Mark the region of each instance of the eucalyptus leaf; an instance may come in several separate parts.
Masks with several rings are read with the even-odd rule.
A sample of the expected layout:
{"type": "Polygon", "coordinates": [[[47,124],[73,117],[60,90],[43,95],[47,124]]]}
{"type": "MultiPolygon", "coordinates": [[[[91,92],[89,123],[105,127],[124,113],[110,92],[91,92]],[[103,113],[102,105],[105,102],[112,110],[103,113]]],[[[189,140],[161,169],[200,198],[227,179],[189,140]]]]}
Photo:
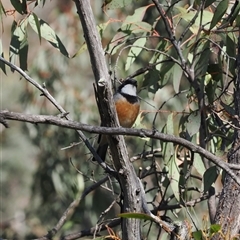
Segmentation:
{"type": "Polygon", "coordinates": [[[29,18],[29,23],[33,30],[40,36],[46,40],[54,47],[60,51],[63,55],[69,58],[69,55],[65,47],[59,38],[56,34],[54,30],[44,21],[42,19],[38,18],[38,21],[36,21],[36,17],[32,14],[30,14],[28,20],[29,18]],[[39,30],[40,28],[40,32],[39,30]]]}
{"type": "MultiPolygon", "coordinates": [[[[2,44],[2,40],[0,38],[0,53],[1,57],[5,58],[4,57],[3,48],[2,44]]],[[[1,60],[0,63],[0,67],[5,74],[6,74],[6,69],[5,65],[1,60]]]]}
{"type": "Polygon", "coordinates": [[[224,14],[225,14],[228,8],[229,2],[229,0],[224,0],[220,1],[214,13],[213,18],[210,25],[210,29],[214,28],[217,24],[222,18],[224,14]]]}
{"type": "Polygon", "coordinates": [[[214,182],[215,182],[218,176],[217,169],[217,167],[215,166],[211,166],[213,167],[208,168],[204,174],[203,177],[203,182],[204,192],[206,193],[214,182]]]}
{"type": "Polygon", "coordinates": [[[198,132],[200,127],[201,121],[201,116],[200,111],[196,111],[192,113],[188,116],[188,120],[186,124],[186,128],[190,136],[192,136],[198,132]]]}
{"type": "Polygon", "coordinates": [[[138,56],[141,52],[142,51],[142,47],[144,46],[146,42],[146,38],[144,37],[145,38],[140,38],[134,42],[133,46],[130,48],[127,59],[126,60],[125,69],[126,71],[129,70],[129,69],[138,56]]]}

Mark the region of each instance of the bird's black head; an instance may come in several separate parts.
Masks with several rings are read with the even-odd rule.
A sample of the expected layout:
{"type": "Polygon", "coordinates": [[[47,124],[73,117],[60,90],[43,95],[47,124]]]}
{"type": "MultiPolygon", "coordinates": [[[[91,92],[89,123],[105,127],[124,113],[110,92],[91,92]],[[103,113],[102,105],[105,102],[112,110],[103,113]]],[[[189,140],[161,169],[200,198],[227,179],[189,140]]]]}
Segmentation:
{"type": "Polygon", "coordinates": [[[125,86],[129,84],[130,84],[136,87],[137,89],[137,81],[134,79],[130,78],[126,80],[119,86],[118,91],[119,91],[125,86]]]}

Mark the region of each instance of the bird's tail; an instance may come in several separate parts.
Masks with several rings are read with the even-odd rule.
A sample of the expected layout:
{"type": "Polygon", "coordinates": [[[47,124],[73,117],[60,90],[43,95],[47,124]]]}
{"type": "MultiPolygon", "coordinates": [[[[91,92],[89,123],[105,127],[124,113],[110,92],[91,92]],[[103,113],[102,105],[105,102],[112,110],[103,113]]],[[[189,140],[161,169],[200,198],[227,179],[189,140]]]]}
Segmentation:
{"type": "MultiPolygon", "coordinates": [[[[97,153],[104,163],[105,160],[108,147],[108,143],[104,143],[106,144],[100,145],[99,146],[96,152],[97,152],[97,153]]],[[[92,161],[96,161],[96,160],[93,156],[92,161]]]]}

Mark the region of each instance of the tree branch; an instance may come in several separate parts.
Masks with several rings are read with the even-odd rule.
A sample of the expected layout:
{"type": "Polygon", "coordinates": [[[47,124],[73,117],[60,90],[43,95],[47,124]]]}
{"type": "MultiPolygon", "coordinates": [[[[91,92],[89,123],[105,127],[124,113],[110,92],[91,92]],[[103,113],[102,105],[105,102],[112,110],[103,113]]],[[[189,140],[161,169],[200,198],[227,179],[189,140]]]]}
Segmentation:
{"type": "Polygon", "coordinates": [[[59,220],[57,224],[49,231],[48,231],[47,235],[41,238],[42,240],[45,239],[51,239],[55,236],[65,223],[72,215],[80,203],[88,194],[96,189],[109,179],[109,178],[110,177],[106,176],[100,180],[92,185],[85,189],[80,198],[78,198],[72,202],[69,206],[65,211],[62,216],[59,220]]]}
{"type": "Polygon", "coordinates": [[[234,173],[229,166],[233,166],[234,169],[237,168],[237,165],[229,165],[220,158],[216,156],[208,151],[193,143],[182,138],[158,132],[157,130],[139,129],[133,129],[118,127],[108,128],[110,127],[105,127],[93,126],[85,124],[82,124],[76,121],[62,119],[62,118],[54,116],[40,115],[35,115],[25,114],[7,111],[8,110],[0,111],[0,120],[14,120],[36,124],[50,124],[55,125],[61,127],[77,130],[85,131],[91,133],[95,133],[109,135],[125,135],[143,137],[147,137],[173,143],[178,144],[187,148],[193,152],[198,154],[204,157],[226,171],[233,179],[237,183],[240,185],[240,180],[234,173]]]}
{"type": "MultiPolygon", "coordinates": [[[[12,69],[14,69],[16,71],[30,83],[43,93],[41,94],[46,97],[62,114],[62,117],[68,120],[70,120],[70,119],[67,115],[69,114],[68,113],[55,99],[48,91],[44,83],[43,86],[42,86],[33,79],[20,68],[17,66],[8,61],[2,57],[0,55],[0,61],[1,61],[12,69]]],[[[77,131],[77,132],[80,138],[85,144],[94,156],[95,158],[103,169],[110,174],[113,174],[116,178],[116,174],[114,174],[115,171],[105,164],[98,155],[95,150],[90,143],[84,134],[79,130],[74,129],[77,131]]],[[[6,127],[7,127],[7,123],[2,120],[4,119],[0,119],[0,122],[6,127]]]]}

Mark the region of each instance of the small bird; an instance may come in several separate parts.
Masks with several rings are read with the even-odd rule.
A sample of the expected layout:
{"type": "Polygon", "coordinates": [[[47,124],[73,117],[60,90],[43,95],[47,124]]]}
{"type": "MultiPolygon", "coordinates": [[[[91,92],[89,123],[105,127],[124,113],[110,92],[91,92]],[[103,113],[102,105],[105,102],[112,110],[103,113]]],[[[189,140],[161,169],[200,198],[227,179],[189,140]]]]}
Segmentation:
{"type": "MultiPolygon", "coordinates": [[[[120,125],[125,128],[131,128],[135,122],[136,119],[139,113],[140,105],[140,101],[137,95],[137,81],[133,79],[128,79],[122,83],[118,88],[116,92],[113,97],[120,125]]],[[[106,136],[102,135],[100,135],[98,141],[99,145],[97,149],[97,153],[104,162],[105,160],[106,154],[108,146],[106,136]]],[[[91,160],[95,161],[95,157],[91,160]]]]}

